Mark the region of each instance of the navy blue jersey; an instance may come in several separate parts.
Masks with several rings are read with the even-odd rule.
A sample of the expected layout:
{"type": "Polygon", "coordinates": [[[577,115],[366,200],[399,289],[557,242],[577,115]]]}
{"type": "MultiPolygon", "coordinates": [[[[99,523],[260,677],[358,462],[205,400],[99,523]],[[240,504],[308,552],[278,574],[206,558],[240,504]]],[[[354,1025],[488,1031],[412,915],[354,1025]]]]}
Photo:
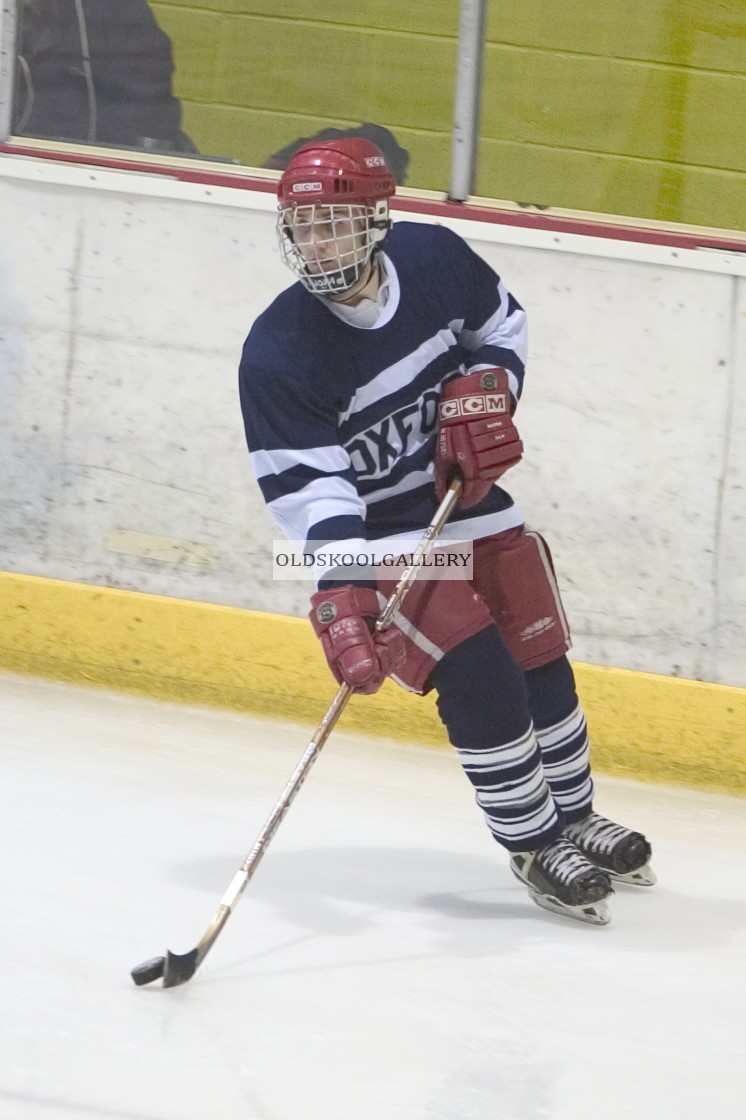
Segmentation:
{"type": "MultiPolygon", "coordinates": [[[[389,282],[389,301],[376,325],[367,328],[349,324],[298,282],[284,292],[257,319],[245,343],[240,368],[240,396],[248,446],[257,479],[273,519],[290,540],[352,545],[373,540],[418,537],[435,513],[434,458],[438,404],[444,384],[455,376],[496,365],[508,369],[514,397],[521,395],[526,355],[526,314],[489,265],[452,231],[437,225],[401,222],[394,225],[381,255],[389,282]]],[[[474,540],[516,526],[524,520],[505,491],[495,486],[480,505],[456,512],[443,534],[443,540],[474,540]]]]}

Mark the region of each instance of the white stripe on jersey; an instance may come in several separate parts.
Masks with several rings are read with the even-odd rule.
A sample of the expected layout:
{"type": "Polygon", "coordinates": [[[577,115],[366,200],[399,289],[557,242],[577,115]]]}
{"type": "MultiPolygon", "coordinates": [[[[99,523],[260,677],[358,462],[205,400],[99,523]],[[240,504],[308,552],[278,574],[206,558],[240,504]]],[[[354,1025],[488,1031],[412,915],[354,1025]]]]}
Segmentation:
{"type": "MultiPolygon", "coordinates": [[[[451,544],[467,543],[523,524],[523,519],[514,506],[504,511],[463,522],[453,523],[444,527],[440,534],[435,549],[449,540],[451,544]],[[477,534],[472,530],[476,527],[480,530],[477,534]],[[445,531],[451,529],[450,535],[445,531]]],[[[421,542],[423,530],[415,529],[411,531],[388,534],[384,537],[367,540],[365,551],[378,562],[391,553],[396,554],[414,552],[421,542]]],[[[328,543],[327,550],[347,551],[351,541],[340,540],[328,543]]]]}
{"type": "Polygon", "coordinates": [[[434,478],[434,464],[430,463],[425,470],[414,472],[404,477],[395,485],[379,489],[365,496],[366,505],[369,506],[381,500],[405,493],[432,482],[434,478]]]}
{"type": "Polygon", "coordinates": [[[500,305],[493,315],[476,331],[462,330],[458,339],[468,350],[473,351],[485,345],[492,345],[512,350],[524,365],[527,360],[528,348],[526,312],[518,307],[509,317],[507,313],[510,294],[501,280],[498,285],[500,305]]]}
{"type": "Polygon", "coordinates": [[[474,541],[497,534],[524,524],[524,519],[517,506],[513,505],[506,509],[490,514],[484,514],[471,518],[456,521],[452,521],[444,526],[439,538],[441,542],[457,543],[461,541],[474,541]]]}
{"type": "Polygon", "coordinates": [[[357,389],[346,412],[339,415],[339,423],[344,422],[356,413],[411,384],[428,364],[457,345],[457,339],[450,327],[440,329],[435,335],[425,341],[414,351],[392,365],[384,369],[368,383],[357,389]]]}
{"type": "Polygon", "coordinates": [[[267,508],[273,518],[289,539],[303,541],[308,540],[310,529],[315,525],[330,518],[354,516],[365,519],[366,507],[353,485],[339,476],[315,479],[301,489],[281,496],[268,503],[267,508]]]}
{"type": "MultiPolygon", "coordinates": [[[[508,370],[508,382],[509,388],[513,396],[517,399],[519,394],[519,385],[518,380],[513,372],[508,370]]],[[[483,363],[469,367],[469,373],[475,373],[485,369],[493,370],[496,366],[483,363]]]]}
{"type": "MultiPolygon", "coordinates": [[[[365,522],[367,510],[365,502],[351,483],[338,476],[326,476],[314,480],[296,491],[282,495],[267,504],[267,509],[284,534],[292,541],[308,541],[313,526],[334,517],[347,516],[359,517],[365,522]]],[[[524,519],[519,509],[514,504],[505,510],[452,522],[444,526],[439,538],[443,543],[454,543],[478,540],[523,525],[524,519]]],[[[369,551],[379,555],[403,545],[415,549],[426,526],[416,526],[410,531],[367,542],[369,551]]],[[[407,483],[419,476],[414,475],[402,480],[398,487],[391,487],[391,492],[406,493],[407,483]]],[[[331,542],[329,548],[344,549],[348,541],[331,542]]],[[[382,495],[379,491],[367,496],[368,503],[374,503],[382,495]]],[[[428,482],[430,478],[429,472],[422,472],[428,482]]],[[[317,575],[317,579],[324,579],[323,575],[317,575]]]]}
{"type": "Polygon", "coordinates": [[[257,478],[274,475],[297,466],[307,466],[323,472],[346,471],[350,466],[350,460],[346,451],[340,445],[331,445],[304,449],[284,449],[258,450],[251,453],[251,462],[257,478]]]}
{"type": "MultiPolygon", "coordinates": [[[[365,563],[378,564],[388,563],[391,569],[391,558],[408,557],[417,551],[422,539],[421,535],[415,532],[409,533],[391,534],[383,538],[369,539],[344,539],[330,542],[317,551],[317,563],[313,569],[313,575],[317,582],[327,578],[328,574],[338,568],[339,562],[334,560],[334,556],[358,553],[365,556],[365,563]],[[329,556],[329,562],[323,567],[318,557],[329,556]]],[[[426,647],[412,637],[413,641],[435,657],[435,647],[426,647]]],[[[292,543],[302,547],[303,541],[299,539],[292,543]]],[[[438,550],[437,543],[434,552],[438,550]]]]}

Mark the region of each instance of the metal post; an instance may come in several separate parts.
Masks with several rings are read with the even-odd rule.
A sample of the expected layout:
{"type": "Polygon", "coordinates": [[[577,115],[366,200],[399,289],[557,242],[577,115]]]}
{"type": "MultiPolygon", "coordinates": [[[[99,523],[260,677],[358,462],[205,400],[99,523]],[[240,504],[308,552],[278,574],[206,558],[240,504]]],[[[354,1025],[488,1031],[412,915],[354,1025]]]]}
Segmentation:
{"type": "Polygon", "coordinates": [[[10,136],[12,129],[12,111],[16,54],[17,0],[0,0],[0,142],[4,142],[10,136]]]}
{"type": "Polygon", "coordinates": [[[450,200],[463,201],[475,191],[477,154],[479,128],[485,27],[487,0],[461,0],[457,73],[456,79],[451,173],[450,200]]]}

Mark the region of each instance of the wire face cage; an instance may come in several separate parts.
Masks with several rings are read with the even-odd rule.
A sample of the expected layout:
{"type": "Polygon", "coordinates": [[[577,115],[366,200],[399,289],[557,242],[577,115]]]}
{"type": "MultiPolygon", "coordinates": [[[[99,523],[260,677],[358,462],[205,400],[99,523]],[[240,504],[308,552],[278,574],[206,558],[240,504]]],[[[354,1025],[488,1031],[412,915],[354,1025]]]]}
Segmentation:
{"type": "Polygon", "coordinates": [[[384,239],[388,226],[387,205],[368,206],[340,204],[312,203],[282,208],[278,216],[277,227],[279,246],[283,260],[308,290],[317,294],[343,293],[355,285],[363,274],[376,246],[384,239]]]}

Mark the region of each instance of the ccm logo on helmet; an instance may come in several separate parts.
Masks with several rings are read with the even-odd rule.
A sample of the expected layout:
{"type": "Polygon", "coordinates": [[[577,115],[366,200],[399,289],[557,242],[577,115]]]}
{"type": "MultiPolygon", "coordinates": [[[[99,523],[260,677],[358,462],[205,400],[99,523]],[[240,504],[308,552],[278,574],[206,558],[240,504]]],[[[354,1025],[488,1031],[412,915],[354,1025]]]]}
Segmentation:
{"type": "Polygon", "coordinates": [[[385,161],[383,157],[377,156],[373,156],[369,157],[366,157],[364,161],[367,167],[385,167],[385,161]]]}
{"type": "Polygon", "coordinates": [[[299,193],[317,191],[322,191],[323,187],[322,183],[318,181],[310,182],[293,183],[291,190],[294,193],[299,193]]]}
{"type": "Polygon", "coordinates": [[[445,401],[440,404],[439,411],[441,420],[451,419],[460,416],[465,416],[477,414],[487,414],[506,413],[508,409],[508,399],[506,393],[487,393],[445,401]]]}

